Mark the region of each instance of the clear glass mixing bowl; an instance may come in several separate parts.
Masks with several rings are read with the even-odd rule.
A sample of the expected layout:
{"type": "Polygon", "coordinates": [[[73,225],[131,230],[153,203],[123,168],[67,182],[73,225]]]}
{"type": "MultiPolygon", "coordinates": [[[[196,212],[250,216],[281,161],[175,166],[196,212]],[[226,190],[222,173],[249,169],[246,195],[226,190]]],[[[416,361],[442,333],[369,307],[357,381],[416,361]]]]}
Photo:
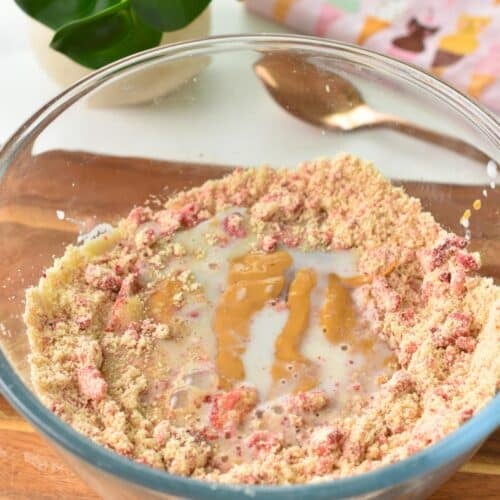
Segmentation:
{"type": "MultiPolygon", "coordinates": [[[[29,347],[22,319],[25,288],[36,283],[44,269],[79,233],[103,222],[112,222],[152,194],[165,195],[222,174],[227,168],[268,163],[273,166],[293,166],[301,161],[348,151],[373,161],[386,176],[404,184],[410,193],[420,196],[425,207],[433,211],[441,223],[463,235],[459,217],[475,198],[483,199],[483,208],[471,218],[472,248],[482,250],[484,274],[499,276],[500,228],[498,222],[499,192],[491,184],[484,163],[391,130],[376,128],[346,133],[331,132],[299,121],[276,104],[257,77],[252,67],[266,53],[294,54],[346,77],[359,88],[368,103],[377,109],[468,141],[499,163],[500,125],[492,115],[446,84],[413,67],[363,49],[326,40],[302,37],[259,35],[214,38],[168,46],[142,53],[111,65],[80,81],[42,108],[16,132],[0,153],[0,324],[0,389],[8,400],[39,429],[95,490],[107,498],[163,498],[167,495],[197,498],[237,498],[245,496],[264,498],[371,498],[422,497],[433,490],[463,464],[500,422],[500,399],[499,395],[475,417],[443,441],[406,460],[353,478],[294,487],[243,487],[219,485],[179,477],[132,462],[97,445],[74,431],[43,407],[31,390],[27,358],[29,347]],[[95,93],[140,92],[145,78],[156,70],[172,80],[172,93],[146,105],[109,109],[96,107],[95,93]],[[174,81],[173,74],[183,74],[186,82],[174,81]]],[[[308,83],[299,63],[293,72],[307,89],[308,83]]]]}

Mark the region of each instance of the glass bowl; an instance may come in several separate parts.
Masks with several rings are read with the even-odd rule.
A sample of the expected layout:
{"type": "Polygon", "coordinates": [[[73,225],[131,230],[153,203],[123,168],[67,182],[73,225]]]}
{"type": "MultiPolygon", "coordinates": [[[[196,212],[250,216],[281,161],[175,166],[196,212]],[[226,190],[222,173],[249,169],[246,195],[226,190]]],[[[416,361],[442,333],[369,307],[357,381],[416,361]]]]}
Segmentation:
{"type": "MultiPolygon", "coordinates": [[[[13,406],[51,442],[91,487],[106,498],[164,498],[169,495],[194,498],[239,498],[245,496],[263,498],[409,498],[426,496],[463,464],[500,423],[500,395],[472,419],[444,440],[405,460],[352,478],[299,486],[268,487],[230,486],[197,481],[149,468],[100,447],[67,426],[43,406],[31,391],[27,359],[29,347],[22,319],[25,289],[37,282],[44,268],[82,233],[99,224],[113,222],[153,194],[163,196],[222,174],[231,168],[267,163],[273,166],[293,166],[302,161],[349,151],[373,162],[387,176],[421,198],[425,208],[432,210],[439,222],[462,235],[465,229],[458,223],[463,212],[476,198],[483,199],[483,208],[470,219],[471,247],[482,251],[484,273],[498,277],[500,230],[498,223],[498,193],[484,163],[389,129],[373,128],[347,133],[332,132],[301,122],[275,103],[255,74],[253,65],[266,54],[277,53],[302,58],[342,75],[357,86],[371,107],[468,141],[499,163],[500,132],[497,119],[460,93],[425,72],[392,59],[356,47],[322,39],[296,36],[255,35],[212,38],[162,47],[121,60],[85,78],[44,106],[13,135],[0,154],[0,240],[3,255],[0,264],[0,389],[13,406]],[[145,105],[108,109],[95,106],[94,94],[119,88],[121,92],[138,93],[149,73],[161,71],[167,79],[184,66],[199,66],[199,72],[178,83],[170,94],[145,105]]],[[[307,92],[308,82],[299,62],[293,71],[307,92]]]]}

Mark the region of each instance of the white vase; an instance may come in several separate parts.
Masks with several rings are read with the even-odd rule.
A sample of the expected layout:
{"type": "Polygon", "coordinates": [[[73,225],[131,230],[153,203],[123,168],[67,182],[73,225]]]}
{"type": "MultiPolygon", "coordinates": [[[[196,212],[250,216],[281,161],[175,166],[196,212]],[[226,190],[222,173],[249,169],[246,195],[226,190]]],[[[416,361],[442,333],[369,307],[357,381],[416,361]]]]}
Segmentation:
{"type": "MultiPolygon", "coordinates": [[[[200,72],[209,63],[209,58],[200,56],[180,62],[159,63],[133,74],[111,81],[88,97],[90,105],[102,107],[147,102],[166,95],[200,72]]],[[[93,71],[73,61],[63,54],[50,48],[50,44],[54,31],[29,17],[29,24],[28,32],[32,49],[40,65],[50,78],[63,87],[67,87],[93,71]]],[[[159,45],[165,45],[190,39],[206,37],[210,32],[210,5],[193,22],[186,27],[176,31],[164,33],[159,45]]]]}

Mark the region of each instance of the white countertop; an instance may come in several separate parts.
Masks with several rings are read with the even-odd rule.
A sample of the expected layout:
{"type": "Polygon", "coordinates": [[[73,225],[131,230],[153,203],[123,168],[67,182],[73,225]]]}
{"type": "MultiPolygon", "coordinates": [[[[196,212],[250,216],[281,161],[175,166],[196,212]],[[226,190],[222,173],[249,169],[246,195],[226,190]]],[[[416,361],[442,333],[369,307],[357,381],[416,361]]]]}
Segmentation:
{"type": "MultiPolygon", "coordinates": [[[[450,169],[438,168],[449,161],[449,153],[432,147],[421,162],[422,143],[394,132],[374,131],[363,132],[362,141],[354,134],[329,134],[292,119],[280,109],[262,100],[261,114],[252,124],[252,102],[238,102],[245,120],[237,120],[237,114],[226,106],[209,102],[212,121],[215,108],[220,115],[220,123],[226,123],[226,148],[222,148],[209,137],[203,137],[203,126],[197,126],[194,138],[189,113],[189,104],[171,107],[149,106],[109,110],[85,111],[86,127],[76,132],[72,127],[65,127],[65,120],[58,120],[58,125],[47,131],[34,148],[37,152],[64,144],[69,149],[91,149],[95,151],[127,155],[143,155],[144,150],[154,157],[231,164],[241,164],[244,157],[246,164],[263,163],[280,164],[335,154],[338,150],[351,151],[384,166],[383,172],[391,177],[477,183],[484,182],[487,176],[477,177],[478,168],[471,169],[470,162],[457,156],[450,179],[450,169]],[[123,138],[135,135],[131,128],[138,123],[147,123],[148,131],[141,134],[141,141],[128,141],[123,138]],[[269,128],[259,134],[259,148],[251,142],[252,133],[263,124],[269,128]],[[161,140],[171,132],[175,133],[176,141],[161,140]],[[286,152],[277,149],[276,144],[287,144],[286,152]],[[287,137],[300,137],[300,141],[287,141],[287,137]],[[169,130],[169,122],[175,123],[175,129],[169,130]],[[97,130],[102,130],[100,145],[97,130]],[[195,143],[198,150],[186,146],[195,143]],[[91,136],[86,135],[86,130],[92,130],[91,136]],[[106,133],[113,126],[113,134],[106,133]]],[[[0,144],[4,142],[33,112],[61,90],[39,67],[28,42],[26,17],[13,1],[4,1],[0,16],[0,144]]],[[[213,0],[212,5],[212,34],[271,32],[289,32],[286,28],[248,13],[241,3],[234,0],[213,0]]],[[[403,109],[397,109],[401,116],[443,130],[443,113],[434,113],[413,104],[410,99],[403,109]]],[[[391,109],[391,97],[371,88],[369,83],[358,82],[365,98],[379,109],[391,109]]],[[[210,77],[213,64],[207,69],[204,93],[216,88],[220,91],[221,80],[217,78],[226,65],[238,64],[238,60],[229,57],[217,62],[217,71],[210,77]]],[[[260,84],[256,79],[244,78],[237,86],[255,94],[255,86],[260,84]]],[[[455,128],[452,121],[446,131],[467,138],[467,130],[455,128]]],[[[231,85],[225,82],[228,92],[232,92],[231,85]]],[[[270,99],[263,91],[261,100],[270,99]]]]}

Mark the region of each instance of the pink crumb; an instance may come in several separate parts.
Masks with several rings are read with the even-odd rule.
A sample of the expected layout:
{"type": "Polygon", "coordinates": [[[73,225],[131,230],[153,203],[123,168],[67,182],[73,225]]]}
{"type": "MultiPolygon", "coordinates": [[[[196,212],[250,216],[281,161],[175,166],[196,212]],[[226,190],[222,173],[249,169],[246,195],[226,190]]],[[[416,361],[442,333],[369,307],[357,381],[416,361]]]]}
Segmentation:
{"type": "Polygon", "coordinates": [[[225,217],[222,222],[222,226],[225,232],[230,236],[238,238],[242,238],[245,237],[247,233],[243,225],[243,218],[241,214],[237,213],[233,213],[225,217]]]}
{"type": "Polygon", "coordinates": [[[402,301],[402,297],[393,289],[390,286],[385,278],[374,278],[372,285],[372,292],[374,295],[378,305],[384,310],[388,312],[394,312],[398,310],[402,301]]]}
{"type": "Polygon", "coordinates": [[[100,290],[107,291],[107,290],[117,292],[120,288],[123,280],[111,270],[97,264],[89,263],[85,270],[85,279],[86,283],[100,290]]]}
{"type": "Polygon", "coordinates": [[[289,411],[302,413],[316,412],[326,407],[329,401],[327,394],[323,391],[309,391],[307,392],[300,392],[297,394],[289,396],[287,400],[287,408],[289,411]]]}
{"type": "Polygon", "coordinates": [[[315,455],[322,456],[329,454],[341,445],[344,439],[344,435],[338,428],[330,426],[324,426],[313,429],[310,438],[310,446],[315,455]]]}
{"type": "Polygon", "coordinates": [[[247,446],[254,451],[254,455],[258,455],[262,453],[267,454],[277,450],[281,447],[282,443],[282,439],[278,436],[268,431],[256,431],[250,435],[247,440],[247,446]]]}
{"type": "Polygon", "coordinates": [[[133,208],[128,216],[128,220],[129,220],[138,226],[143,223],[149,220],[150,216],[150,210],[147,209],[141,206],[133,208]]]}
{"type": "Polygon", "coordinates": [[[112,306],[109,318],[105,327],[106,331],[116,331],[126,326],[122,324],[123,319],[122,317],[127,299],[137,291],[138,285],[136,274],[130,274],[123,281],[116,299],[112,306]]]}
{"type": "Polygon", "coordinates": [[[212,406],[210,413],[210,423],[216,429],[231,434],[234,430],[242,421],[245,416],[257,405],[258,395],[255,389],[247,387],[242,387],[230,391],[217,394],[213,397],[212,406]]]}
{"type": "Polygon", "coordinates": [[[81,394],[87,398],[96,402],[100,401],[105,397],[107,389],[107,384],[99,370],[91,367],[87,367],[85,368],[78,368],[77,373],[78,383],[81,394]]]}
{"type": "Polygon", "coordinates": [[[261,249],[265,252],[271,252],[275,250],[276,250],[279,240],[277,236],[273,235],[266,235],[262,238],[261,243],[261,249]]]}

